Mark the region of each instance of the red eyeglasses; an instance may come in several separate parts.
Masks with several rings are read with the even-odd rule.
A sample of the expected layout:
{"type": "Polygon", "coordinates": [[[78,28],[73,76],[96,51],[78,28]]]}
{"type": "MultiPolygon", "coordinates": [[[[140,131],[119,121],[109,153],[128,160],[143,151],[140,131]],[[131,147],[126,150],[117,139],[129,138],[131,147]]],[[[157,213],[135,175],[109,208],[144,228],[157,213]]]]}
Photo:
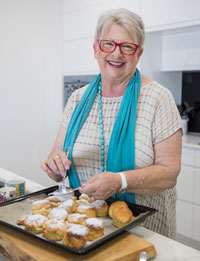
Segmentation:
{"type": "Polygon", "coordinates": [[[126,42],[120,43],[116,43],[115,41],[105,40],[100,40],[98,41],[100,50],[107,53],[113,53],[117,47],[118,45],[121,53],[125,55],[134,55],[137,50],[139,46],[139,45],[131,43],[126,42]]]}

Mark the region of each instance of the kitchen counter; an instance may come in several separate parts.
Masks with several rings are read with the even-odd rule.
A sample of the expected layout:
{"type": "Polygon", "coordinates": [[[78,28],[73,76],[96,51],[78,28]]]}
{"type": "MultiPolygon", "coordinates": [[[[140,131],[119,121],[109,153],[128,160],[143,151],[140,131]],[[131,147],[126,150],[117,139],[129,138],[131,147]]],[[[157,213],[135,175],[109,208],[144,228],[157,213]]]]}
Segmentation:
{"type": "Polygon", "coordinates": [[[0,167],[0,181],[1,183],[5,183],[9,181],[9,180],[16,179],[24,180],[25,182],[26,190],[26,194],[27,194],[40,190],[45,189],[46,187],[40,184],[25,178],[18,175],[10,171],[4,169],[0,167]]]}
{"type": "Polygon", "coordinates": [[[196,134],[185,134],[182,139],[183,147],[193,148],[194,149],[199,149],[200,151],[200,135],[196,134]]]}
{"type": "MultiPolygon", "coordinates": [[[[200,260],[200,251],[199,251],[175,241],[151,231],[144,228],[140,226],[138,226],[128,231],[130,232],[141,238],[143,238],[154,245],[156,249],[157,253],[157,256],[151,260],[160,261],[171,261],[175,260],[177,261],[182,260],[195,261],[200,260]]],[[[16,174],[6,170],[2,168],[0,168],[0,180],[5,180],[7,181],[14,178],[22,179],[26,181],[27,192],[29,193],[46,188],[44,186],[36,183],[30,180],[24,178],[16,174]]],[[[59,261],[59,259],[56,260],[59,261]]]]}

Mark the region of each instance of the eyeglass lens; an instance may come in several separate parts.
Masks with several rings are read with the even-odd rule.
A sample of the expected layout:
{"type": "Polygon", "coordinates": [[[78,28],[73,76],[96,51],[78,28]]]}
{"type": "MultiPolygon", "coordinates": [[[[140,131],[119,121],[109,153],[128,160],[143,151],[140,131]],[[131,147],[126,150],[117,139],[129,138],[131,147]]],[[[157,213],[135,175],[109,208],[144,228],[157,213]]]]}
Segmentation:
{"type": "MultiPolygon", "coordinates": [[[[119,44],[121,52],[121,53],[126,54],[134,54],[136,51],[137,47],[133,44],[125,43],[121,43],[123,44],[119,44]]],[[[115,50],[117,44],[115,42],[107,41],[101,41],[100,44],[101,49],[106,52],[111,53],[115,50]]]]}

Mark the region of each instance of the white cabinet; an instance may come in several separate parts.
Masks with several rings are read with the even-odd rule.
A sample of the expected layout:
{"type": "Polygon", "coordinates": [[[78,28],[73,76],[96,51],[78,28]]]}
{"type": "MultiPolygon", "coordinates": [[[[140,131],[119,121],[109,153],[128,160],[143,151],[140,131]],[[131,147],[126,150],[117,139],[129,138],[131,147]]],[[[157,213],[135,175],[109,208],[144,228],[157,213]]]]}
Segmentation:
{"type": "Polygon", "coordinates": [[[194,206],[194,216],[193,227],[193,231],[192,238],[195,240],[200,241],[200,206],[194,206]]]}
{"type": "Polygon", "coordinates": [[[189,25],[199,24],[200,20],[200,0],[167,0],[169,1],[163,0],[142,0],[142,15],[145,25],[147,31],[154,31],[159,30],[170,29],[184,26],[189,25]]]}
{"type": "Polygon", "coordinates": [[[200,66],[200,48],[199,44],[200,40],[200,25],[196,26],[192,26],[184,28],[163,32],[162,47],[162,64],[161,71],[176,71],[195,70],[199,70],[200,66]]]}
{"type": "Polygon", "coordinates": [[[195,168],[190,166],[182,165],[180,174],[179,175],[177,184],[177,188],[178,198],[187,202],[188,202],[192,203],[194,200],[194,178],[195,168]]]}
{"type": "MultiPolygon", "coordinates": [[[[196,153],[196,165],[195,163],[196,167],[200,168],[200,151],[199,149],[196,153]]],[[[199,140],[200,142],[200,139],[199,140]]],[[[200,146],[200,143],[199,144],[200,146]]]]}
{"type": "Polygon", "coordinates": [[[191,239],[198,241],[200,241],[200,221],[199,223],[200,217],[200,169],[199,165],[200,157],[200,149],[197,144],[195,147],[189,147],[183,146],[182,153],[182,162],[181,171],[177,183],[177,193],[178,197],[177,204],[177,230],[178,234],[182,235],[191,239]]]}
{"type": "Polygon", "coordinates": [[[192,231],[193,225],[192,227],[193,215],[193,205],[183,201],[178,200],[177,203],[177,233],[178,233],[190,238],[192,237],[192,231]]]}
{"type": "Polygon", "coordinates": [[[195,168],[194,183],[194,203],[200,206],[200,168],[195,168]]]}
{"type": "Polygon", "coordinates": [[[191,166],[195,166],[195,158],[196,150],[191,148],[187,148],[183,147],[182,152],[182,164],[184,165],[191,166]]]}

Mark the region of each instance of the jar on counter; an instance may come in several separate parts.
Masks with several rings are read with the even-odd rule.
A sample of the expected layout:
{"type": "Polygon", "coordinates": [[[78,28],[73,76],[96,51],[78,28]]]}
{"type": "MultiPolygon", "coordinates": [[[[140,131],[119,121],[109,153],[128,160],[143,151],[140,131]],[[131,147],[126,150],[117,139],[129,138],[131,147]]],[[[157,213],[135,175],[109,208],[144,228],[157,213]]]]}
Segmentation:
{"type": "Polygon", "coordinates": [[[189,118],[187,116],[183,116],[181,117],[183,128],[183,135],[187,134],[188,130],[188,124],[189,118]]]}

